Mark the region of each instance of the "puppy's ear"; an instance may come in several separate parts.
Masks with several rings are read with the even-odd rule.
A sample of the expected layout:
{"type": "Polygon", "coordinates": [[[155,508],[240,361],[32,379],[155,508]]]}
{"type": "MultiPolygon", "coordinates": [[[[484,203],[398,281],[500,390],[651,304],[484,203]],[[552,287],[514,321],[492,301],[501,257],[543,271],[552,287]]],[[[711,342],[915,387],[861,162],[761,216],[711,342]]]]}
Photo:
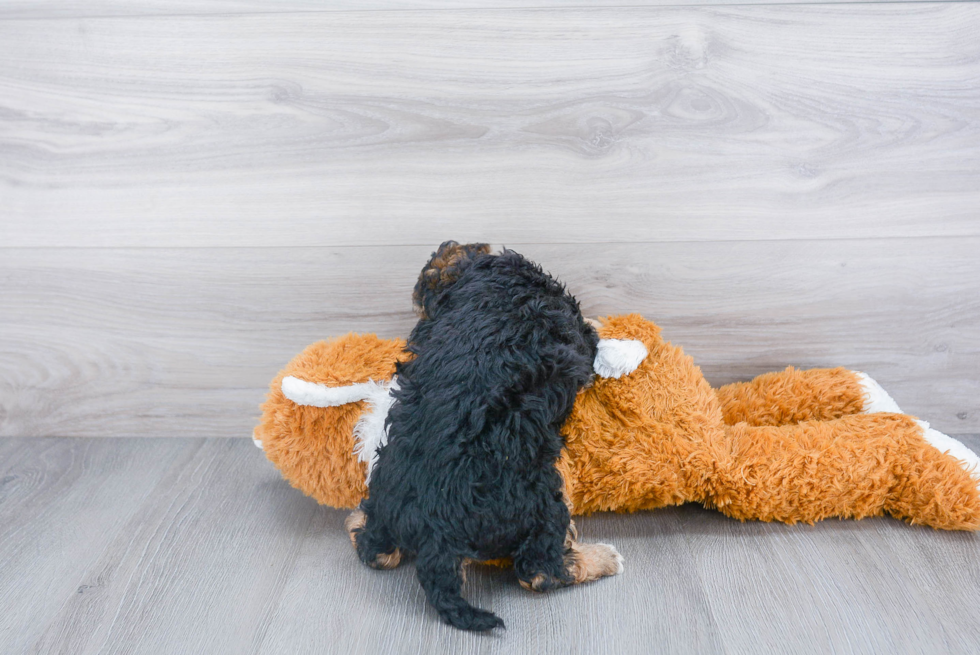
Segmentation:
{"type": "Polygon", "coordinates": [[[484,243],[460,244],[454,241],[445,241],[433,254],[422,270],[413,292],[413,304],[416,314],[423,319],[429,317],[432,303],[439,293],[450,286],[455,282],[476,256],[490,253],[490,246],[484,243]]]}

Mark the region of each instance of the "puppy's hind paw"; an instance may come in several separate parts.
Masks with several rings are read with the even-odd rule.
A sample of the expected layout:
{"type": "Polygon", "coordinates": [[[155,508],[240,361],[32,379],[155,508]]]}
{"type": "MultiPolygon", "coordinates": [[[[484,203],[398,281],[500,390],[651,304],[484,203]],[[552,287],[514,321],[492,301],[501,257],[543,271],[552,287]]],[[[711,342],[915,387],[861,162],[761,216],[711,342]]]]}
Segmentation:
{"type": "Polygon", "coordinates": [[[599,546],[603,546],[608,547],[614,556],[616,561],[616,572],[612,575],[617,575],[621,574],[624,570],[624,558],[613,545],[608,544],[600,543],[599,546]]]}
{"type": "Polygon", "coordinates": [[[580,543],[575,543],[566,556],[566,564],[568,571],[576,584],[592,581],[603,577],[620,574],[624,569],[624,559],[613,545],[601,543],[590,544],[580,543]]]}

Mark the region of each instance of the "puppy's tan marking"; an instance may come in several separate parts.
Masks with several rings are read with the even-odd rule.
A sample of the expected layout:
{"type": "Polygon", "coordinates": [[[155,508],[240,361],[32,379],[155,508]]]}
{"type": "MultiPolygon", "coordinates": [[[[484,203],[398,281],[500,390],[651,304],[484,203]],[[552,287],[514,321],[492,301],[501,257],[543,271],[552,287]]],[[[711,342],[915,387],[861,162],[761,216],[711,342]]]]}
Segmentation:
{"type": "Polygon", "coordinates": [[[567,549],[570,545],[578,540],[578,533],[577,529],[573,520],[570,520],[569,526],[567,532],[566,531],[565,546],[567,549]]]}
{"type": "Polygon", "coordinates": [[[356,547],[356,533],[362,529],[366,523],[366,515],[360,508],[356,509],[345,519],[344,526],[349,536],[352,546],[356,547]]]}
{"type": "Polygon", "coordinates": [[[539,573],[533,577],[531,581],[523,580],[519,580],[520,585],[527,590],[538,592],[543,591],[545,585],[548,581],[548,576],[542,573],[539,573]]]}
{"type": "Polygon", "coordinates": [[[402,557],[400,549],[395,548],[393,552],[385,554],[380,554],[375,560],[372,568],[385,569],[391,569],[395,568],[400,564],[402,557]]]}
{"type": "Polygon", "coordinates": [[[481,243],[469,244],[460,244],[452,240],[441,245],[421,273],[413,294],[413,307],[419,318],[425,319],[426,317],[422,300],[425,291],[432,291],[438,288],[451,285],[459,275],[459,262],[477,255],[490,253],[490,245],[481,243]]]}
{"type": "MultiPolygon", "coordinates": [[[[344,526],[348,533],[352,545],[356,549],[356,534],[362,530],[366,523],[366,515],[361,509],[355,509],[345,520],[344,526]]],[[[400,549],[396,548],[393,552],[385,554],[378,555],[374,562],[368,565],[378,569],[390,569],[395,568],[400,564],[402,556],[400,549]]]]}

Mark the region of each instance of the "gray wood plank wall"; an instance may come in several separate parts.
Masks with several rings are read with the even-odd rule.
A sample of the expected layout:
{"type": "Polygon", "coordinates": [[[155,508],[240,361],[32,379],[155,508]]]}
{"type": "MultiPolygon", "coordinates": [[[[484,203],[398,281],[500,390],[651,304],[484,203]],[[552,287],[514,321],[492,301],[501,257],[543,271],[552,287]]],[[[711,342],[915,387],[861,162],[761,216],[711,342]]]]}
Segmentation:
{"type": "MultiPolygon", "coordinates": [[[[329,0],[277,0],[273,3],[261,0],[95,0],[80,4],[71,0],[3,0],[0,4],[0,18],[64,18],[142,16],[173,16],[231,14],[267,14],[287,12],[366,11],[390,10],[403,11],[425,10],[496,9],[525,9],[530,6],[535,9],[576,8],[619,8],[624,6],[641,7],[674,6],[772,4],[772,0],[631,0],[627,3],[620,0],[513,0],[329,0]]],[[[778,4],[812,4],[812,0],[781,0],[778,4]]],[[[900,2],[944,2],[950,0],[896,0],[900,2]]],[[[826,0],[821,4],[854,2],[856,0],[826,0]]],[[[864,0],[878,2],[889,0],[864,0]]]]}
{"type": "Polygon", "coordinates": [[[642,311],[694,356],[712,382],[720,384],[786,366],[845,366],[865,370],[891,391],[901,405],[951,435],[980,431],[980,5],[970,3],[861,3],[785,6],[646,6],[519,9],[507,2],[453,3],[475,9],[431,10],[432,3],[377,2],[349,12],[350,2],[317,9],[300,0],[265,10],[252,2],[68,4],[0,1],[0,436],[247,436],[269,380],[290,357],[311,341],[353,330],[405,336],[412,325],[409,291],[427,254],[443,239],[490,241],[523,251],[567,282],[591,315],[642,311]]]}

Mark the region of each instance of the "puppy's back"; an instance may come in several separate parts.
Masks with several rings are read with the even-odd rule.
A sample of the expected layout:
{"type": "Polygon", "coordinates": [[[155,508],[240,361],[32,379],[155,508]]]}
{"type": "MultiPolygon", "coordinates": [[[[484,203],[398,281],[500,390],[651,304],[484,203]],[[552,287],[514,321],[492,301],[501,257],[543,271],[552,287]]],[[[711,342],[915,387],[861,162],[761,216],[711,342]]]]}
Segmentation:
{"type": "Polygon", "coordinates": [[[417,571],[430,601],[448,622],[472,629],[487,629],[499,618],[465,604],[451,578],[448,562],[509,556],[545,521],[569,523],[568,511],[560,501],[562,482],[555,465],[563,444],[560,428],[571,410],[577,391],[591,379],[598,336],[582,319],[577,303],[556,280],[516,253],[507,251],[500,255],[479,254],[468,262],[457,279],[428,299],[425,318],[418,323],[406,347],[415,357],[397,368],[399,386],[389,416],[389,436],[372,475],[368,505],[396,545],[418,554],[417,571]]]}
{"type": "Polygon", "coordinates": [[[426,515],[440,503],[442,513],[455,508],[464,514],[471,503],[491,510],[494,496],[503,497],[516,512],[521,501],[512,497],[541,482],[533,476],[558,476],[553,468],[563,445],[559,429],[570,411],[578,389],[590,380],[598,336],[582,319],[577,303],[557,281],[517,253],[506,251],[500,255],[477,255],[464,273],[429,306],[430,318],[420,321],[410,337],[407,348],[416,357],[399,367],[397,401],[390,411],[389,443],[382,453],[383,459],[399,460],[397,479],[384,473],[380,458],[372,487],[390,484],[394,494],[433,504],[419,509],[426,515]],[[427,498],[424,489],[437,486],[433,498],[427,498]]]}

